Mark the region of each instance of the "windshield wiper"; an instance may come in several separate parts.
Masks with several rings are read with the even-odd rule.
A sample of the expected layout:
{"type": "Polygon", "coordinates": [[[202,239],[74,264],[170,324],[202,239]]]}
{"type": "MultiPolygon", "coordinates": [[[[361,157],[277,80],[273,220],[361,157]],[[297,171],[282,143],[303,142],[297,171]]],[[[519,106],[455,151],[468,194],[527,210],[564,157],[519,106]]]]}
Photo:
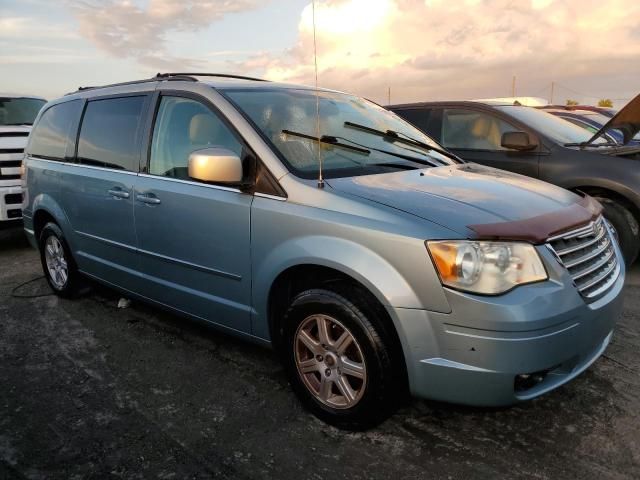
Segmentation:
{"type": "Polygon", "coordinates": [[[7,126],[29,126],[33,125],[32,123],[24,122],[20,122],[18,123],[8,123],[0,124],[0,125],[7,126]]]}
{"type": "Polygon", "coordinates": [[[447,151],[413,138],[403,133],[388,129],[386,130],[380,130],[353,122],[347,121],[343,123],[345,127],[349,127],[367,132],[394,141],[421,148],[428,151],[434,151],[454,160],[458,162],[462,161],[458,157],[447,151]]]}
{"type": "Polygon", "coordinates": [[[432,167],[441,165],[435,161],[430,161],[399,153],[367,146],[346,138],[337,136],[322,135],[319,139],[315,136],[288,130],[285,129],[281,132],[288,135],[296,136],[318,142],[318,140],[323,143],[357,152],[366,155],[370,155],[371,151],[375,151],[400,158],[419,164],[432,167]],[[349,143],[342,143],[338,140],[343,140],[349,143]]]}
{"type": "Polygon", "coordinates": [[[622,146],[617,143],[611,142],[596,143],[598,144],[586,142],[577,142],[575,143],[565,143],[564,146],[567,147],[578,147],[583,148],[588,147],[592,147],[596,148],[601,147],[607,147],[622,146]]]}
{"type": "Polygon", "coordinates": [[[346,144],[339,142],[337,137],[322,135],[318,140],[318,137],[302,133],[284,129],[282,133],[307,139],[315,141],[346,149],[360,153],[368,156],[371,152],[369,149],[346,144]]]}
{"type": "Polygon", "coordinates": [[[347,138],[343,137],[336,136],[335,139],[340,139],[353,144],[372,151],[375,151],[400,158],[419,164],[427,166],[434,167],[440,166],[443,164],[434,159],[432,160],[427,160],[422,158],[418,158],[413,156],[387,150],[364,145],[347,138]]]}

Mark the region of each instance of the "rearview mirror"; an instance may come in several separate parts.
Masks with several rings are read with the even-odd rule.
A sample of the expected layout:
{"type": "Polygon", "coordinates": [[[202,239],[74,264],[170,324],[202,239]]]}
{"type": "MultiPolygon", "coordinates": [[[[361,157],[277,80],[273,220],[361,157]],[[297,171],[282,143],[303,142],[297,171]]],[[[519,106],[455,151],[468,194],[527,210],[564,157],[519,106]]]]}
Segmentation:
{"type": "Polygon", "coordinates": [[[515,150],[522,151],[531,150],[537,147],[536,145],[531,143],[528,133],[520,131],[504,132],[501,138],[501,146],[505,148],[515,150]]]}
{"type": "Polygon", "coordinates": [[[243,171],[242,162],[238,155],[231,151],[223,148],[207,148],[190,153],[188,164],[188,174],[190,178],[206,182],[229,184],[241,184],[243,177],[243,171]]]}

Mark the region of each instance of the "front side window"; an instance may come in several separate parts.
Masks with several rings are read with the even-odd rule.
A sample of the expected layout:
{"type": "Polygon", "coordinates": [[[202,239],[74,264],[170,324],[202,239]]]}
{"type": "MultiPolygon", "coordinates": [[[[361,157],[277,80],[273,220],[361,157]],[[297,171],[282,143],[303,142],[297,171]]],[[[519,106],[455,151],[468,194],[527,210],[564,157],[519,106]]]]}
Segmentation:
{"type": "Polygon", "coordinates": [[[78,161],[84,164],[129,171],[138,171],[141,141],[143,109],[147,98],[143,95],[90,101],[87,105],[84,115],[80,132],[78,147],[78,161]]]}
{"type": "Polygon", "coordinates": [[[49,159],[62,160],[68,155],[73,154],[67,151],[68,145],[74,141],[69,136],[75,137],[82,104],[80,100],[71,101],[54,105],[47,109],[42,115],[31,133],[27,153],[31,155],[49,159]]]}
{"type": "MultiPolygon", "coordinates": [[[[560,145],[586,142],[590,140],[592,134],[584,129],[564,120],[557,116],[539,109],[531,107],[512,105],[506,106],[496,106],[495,108],[516,119],[524,124],[549,138],[560,145]]],[[[607,140],[600,137],[593,143],[606,143],[607,140]]]]}
{"type": "Polygon", "coordinates": [[[442,142],[445,147],[457,149],[488,150],[508,150],[501,146],[502,133],[520,130],[497,117],[478,111],[463,109],[445,109],[443,113],[442,128],[442,142]]]}
{"type": "Polygon", "coordinates": [[[439,165],[456,163],[450,158],[427,148],[407,144],[390,135],[385,136],[383,132],[392,131],[404,140],[411,139],[440,149],[436,142],[392,112],[362,98],[337,92],[317,91],[293,88],[264,88],[244,89],[236,88],[219,89],[252,123],[273,146],[287,168],[299,177],[310,179],[318,178],[320,158],[323,164],[323,175],[328,178],[385,173],[410,168],[422,168],[426,165],[439,165]],[[416,158],[420,163],[412,162],[410,158],[416,158]],[[360,125],[367,128],[358,128],[353,125],[360,125]],[[400,158],[398,154],[408,158],[400,158]]]}
{"type": "Polygon", "coordinates": [[[30,98],[0,97],[0,126],[15,125],[32,125],[36,117],[40,110],[46,103],[44,99],[30,98]]]}
{"type": "Polygon", "coordinates": [[[153,136],[149,169],[151,174],[188,180],[188,162],[190,154],[198,150],[215,147],[229,150],[235,153],[240,157],[242,152],[242,144],[234,134],[220,118],[206,106],[199,102],[188,98],[181,97],[163,96],[158,111],[153,136]]]}

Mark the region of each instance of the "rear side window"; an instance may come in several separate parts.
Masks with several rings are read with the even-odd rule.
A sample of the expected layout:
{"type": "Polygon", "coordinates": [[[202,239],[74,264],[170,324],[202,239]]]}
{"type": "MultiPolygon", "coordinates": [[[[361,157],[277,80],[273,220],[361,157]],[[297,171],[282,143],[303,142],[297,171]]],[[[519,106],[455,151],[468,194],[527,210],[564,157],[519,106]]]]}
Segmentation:
{"type": "Polygon", "coordinates": [[[417,127],[423,131],[426,131],[428,124],[431,111],[424,109],[403,109],[395,112],[410,123],[417,127]]]}
{"type": "Polygon", "coordinates": [[[501,144],[502,134],[520,130],[497,117],[486,113],[473,110],[461,109],[446,109],[443,114],[442,133],[442,144],[448,148],[454,148],[478,150],[506,150],[501,144]]]}
{"type": "Polygon", "coordinates": [[[27,153],[31,155],[54,160],[63,160],[67,157],[73,157],[72,147],[81,111],[82,103],[79,99],[67,102],[53,105],[44,112],[35,126],[30,136],[29,146],[27,148],[27,153]]]}
{"type": "Polygon", "coordinates": [[[141,143],[143,113],[147,96],[131,96],[90,101],[87,106],[83,117],[78,146],[78,159],[79,163],[121,170],[138,171],[141,143]]]}

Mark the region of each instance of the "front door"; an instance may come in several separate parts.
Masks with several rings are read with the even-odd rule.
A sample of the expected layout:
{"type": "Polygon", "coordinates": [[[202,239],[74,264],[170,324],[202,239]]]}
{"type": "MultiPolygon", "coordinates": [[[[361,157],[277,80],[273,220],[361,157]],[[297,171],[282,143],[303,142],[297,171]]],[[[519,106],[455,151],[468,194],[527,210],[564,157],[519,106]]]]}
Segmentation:
{"type": "Polygon", "coordinates": [[[145,296],[201,318],[244,332],[249,332],[251,303],[250,215],[253,196],[242,192],[238,189],[202,183],[188,176],[188,157],[194,151],[215,146],[223,147],[242,156],[244,151],[243,142],[227,125],[212,107],[199,99],[175,95],[161,95],[152,135],[148,172],[139,176],[135,190],[134,206],[141,270],[145,278],[143,285],[145,296]]]}
{"type": "Polygon", "coordinates": [[[502,134],[506,132],[521,131],[521,129],[490,113],[477,110],[461,108],[451,108],[442,110],[442,125],[441,144],[465,160],[475,162],[493,167],[510,171],[532,177],[538,177],[538,168],[539,156],[538,149],[527,151],[518,151],[501,147],[502,134]]]}
{"type": "Polygon", "coordinates": [[[80,270],[123,288],[136,291],[137,282],[136,273],[138,257],[136,251],[137,245],[135,233],[133,201],[133,189],[139,167],[142,136],[150,95],[138,94],[121,97],[90,100],[85,109],[79,135],[76,164],[65,166],[65,173],[61,177],[64,208],[74,232],[75,257],[80,270]]]}

